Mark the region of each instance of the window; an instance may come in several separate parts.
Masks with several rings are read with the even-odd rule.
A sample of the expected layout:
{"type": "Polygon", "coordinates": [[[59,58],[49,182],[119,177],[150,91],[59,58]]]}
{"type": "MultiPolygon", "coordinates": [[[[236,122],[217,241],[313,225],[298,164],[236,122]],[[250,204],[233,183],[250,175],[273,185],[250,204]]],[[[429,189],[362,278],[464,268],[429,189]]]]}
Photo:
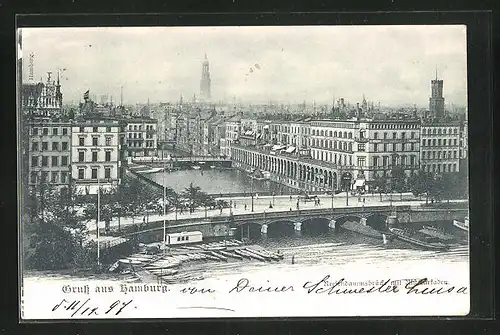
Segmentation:
{"type": "Polygon", "coordinates": [[[410,165],[412,166],[416,165],[415,161],[415,157],[416,156],[412,155],[410,157],[410,165]]]}
{"type": "Polygon", "coordinates": [[[92,162],[97,162],[98,153],[94,151],[93,153],[92,151],[92,162]]]}
{"type": "Polygon", "coordinates": [[[104,169],[105,173],[105,178],[111,178],[111,168],[106,168],[104,169]]]}
{"type": "Polygon", "coordinates": [[[378,166],[379,161],[379,157],[373,157],[373,166],[376,167],[378,166]]]}
{"type": "Polygon", "coordinates": [[[457,158],[457,152],[455,149],[454,154],[454,158],[457,158]]]}
{"type": "MultiPolygon", "coordinates": [[[[387,132],[384,132],[384,136],[383,134],[384,139],[387,139],[387,132]]],[[[385,151],[385,150],[384,149],[384,151],[385,151]]]]}
{"type": "Polygon", "coordinates": [[[38,166],[38,156],[32,156],[31,161],[31,166],[38,166]]]}
{"type": "Polygon", "coordinates": [[[98,139],[97,137],[93,137],[92,140],[92,145],[94,146],[98,146],[98,139]]]}
{"type": "Polygon", "coordinates": [[[85,127],[79,127],[79,132],[85,132],[85,127]]]}
{"type": "Polygon", "coordinates": [[[61,166],[67,166],[68,164],[68,156],[62,156],[61,159],[61,166]]]}
{"type": "Polygon", "coordinates": [[[457,139],[456,140],[455,138],[453,142],[455,147],[457,144],[457,139]]]}
{"type": "Polygon", "coordinates": [[[35,172],[31,172],[31,176],[30,177],[31,183],[33,183],[33,184],[37,182],[37,173],[35,172]]]}
{"type": "Polygon", "coordinates": [[[48,149],[48,142],[42,142],[42,151],[47,151],[48,149]]]}
{"type": "Polygon", "coordinates": [[[67,183],[67,172],[63,171],[62,173],[61,171],[61,183],[67,183]]]}
{"type": "Polygon", "coordinates": [[[129,125],[129,130],[132,130],[132,125],[129,125]]]}
{"type": "Polygon", "coordinates": [[[397,137],[397,133],[395,132],[393,132],[393,139],[396,139],[397,137]]]}
{"type": "Polygon", "coordinates": [[[441,146],[441,139],[438,139],[438,146],[441,146]]]}
{"type": "Polygon", "coordinates": [[[51,166],[56,167],[58,166],[58,158],[57,156],[53,156],[51,159],[51,166]]]}
{"type": "Polygon", "coordinates": [[[414,143],[411,143],[410,146],[410,150],[412,151],[416,150],[415,149],[414,143]]]}
{"type": "Polygon", "coordinates": [[[385,142],[383,146],[383,151],[386,152],[387,150],[387,145],[385,142]]]}
{"type": "Polygon", "coordinates": [[[413,132],[411,132],[410,137],[412,139],[414,139],[415,135],[415,133],[413,132]]]}
{"type": "Polygon", "coordinates": [[[457,134],[458,130],[455,128],[453,133],[456,134],[457,134]]]}
{"type": "Polygon", "coordinates": [[[81,137],[79,139],[79,146],[84,146],[85,144],[85,138],[81,137]]]}
{"type": "Polygon", "coordinates": [[[111,162],[111,151],[106,151],[105,154],[105,161],[109,162],[110,160],[111,162]]]}
{"type": "Polygon", "coordinates": [[[54,135],[58,135],[58,128],[53,128],[52,134],[54,135]]]}
{"type": "Polygon", "coordinates": [[[378,139],[378,134],[376,131],[374,134],[374,139],[378,139]]]}
{"type": "Polygon", "coordinates": [[[352,139],[352,133],[349,133],[348,136],[349,139],[352,139]]]}
{"type": "Polygon", "coordinates": [[[39,145],[39,143],[37,142],[33,142],[32,145],[32,151],[38,151],[39,145]]]}
{"type": "Polygon", "coordinates": [[[62,135],[67,135],[67,128],[62,128],[62,135]]]}
{"type": "Polygon", "coordinates": [[[79,168],[78,171],[78,179],[84,179],[85,175],[85,172],[83,168],[79,168]]]}
{"type": "Polygon", "coordinates": [[[432,142],[432,146],[436,146],[436,139],[433,139],[432,142]]]}
{"type": "Polygon", "coordinates": [[[52,145],[52,151],[58,151],[59,147],[59,143],[57,142],[53,142],[52,145]]]}
{"type": "Polygon", "coordinates": [[[109,132],[107,133],[111,132],[111,127],[106,127],[106,132],[109,132]]]}
{"type": "Polygon", "coordinates": [[[110,146],[111,144],[111,137],[109,136],[108,135],[105,139],[105,144],[106,146],[110,146]]]}
{"type": "Polygon", "coordinates": [[[38,128],[34,127],[36,128],[32,128],[32,134],[34,135],[38,135],[38,128]]]}
{"type": "Polygon", "coordinates": [[[365,145],[364,143],[360,143],[359,145],[358,143],[358,151],[365,151],[365,145]]]}
{"type": "Polygon", "coordinates": [[[445,139],[443,139],[443,146],[446,146],[447,140],[445,139]]]}
{"type": "Polygon", "coordinates": [[[64,151],[68,150],[68,142],[62,142],[62,150],[64,151]]]}
{"type": "Polygon", "coordinates": [[[45,171],[41,173],[41,181],[44,182],[48,180],[47,175],[48,177],[48,172],[45,172],[45,171]]]}
{"type": "Polygon", "coordinates": [[[92,168],[91,173],[91,178],[93,179],[97,179],[97,168],[92,168]]]}
{"type": "Polygon", "coordinates": [[[48,135],[48,128],[43,128],[43,135],[48,135]]]}
{"type": "Polygon", "coordinates": [[[364,167],[365,165],[365,157],[358,157],[357,160],[357,166],[360,167],[364,167]]]}
{"type": "Polygon", "coordinates": [[[58,172],[52,172],[51,177],[51,182],[56,183],[58,182],[58,172]]]}
{"type": "Polygon", "coordinates": [[[48,157],[46,156],[42,156],[42,166],[45,167],[48,165],[48,157]]]}
{"type": "Polygon", "coordinates": [[[401,135],[401,139],[405,140],[403,139],[405,139],[405,134],[406,136],[405,132],[402,132],[401,135]]]}
{"type": "Polygon", "coordinates": [[[374,152],[378,152],[378,145],[376,142],[374,145],[373,143],[374,152]]]}
{"type": "Polygon", "coordinates": [[[77,157],[79,157],[78,161],[80,162],[84,162],[85,158],[85,153],[82,151],[81,150],[78,154],[79,156],[77,157]]]}
{"type": "Polygon", "coordinates": [[[93,127],[93,132],[95,132],[93,133],[98,132],[98,127],[93,127]]]}

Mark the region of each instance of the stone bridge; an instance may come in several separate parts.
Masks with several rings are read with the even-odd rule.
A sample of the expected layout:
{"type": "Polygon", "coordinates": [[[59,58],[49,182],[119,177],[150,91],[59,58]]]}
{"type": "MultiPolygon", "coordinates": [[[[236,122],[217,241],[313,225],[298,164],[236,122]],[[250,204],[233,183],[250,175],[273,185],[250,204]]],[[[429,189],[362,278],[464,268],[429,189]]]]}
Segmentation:
{"type": "MultiPolygon", "coordinates": [[[[468,209],[428,209],[417,206],[401,205],[403,206],[373,206],[367,207],[329,208],[301,210],[254,213],[228,216],[216,216],[203,219],[199,218],[187,218],[167,223],[166,233],[189,231],[201,231],[205,237],[213,237],[234,236],[238,230],[241,237],[250,236],[250,228],[258,227],[261,233],[266,233],[269,226],[278,223],[293,225],[295,231],[302,231],[302,226],[314,221],[323,220],[330,228],[335,229],[341,226],[348,220],[359,221],[377,228],[384,224],[387,217],[392,215],[396,216],[400,224],[408,224],[438,220],[461,220],[468,215],[468,209]]],[[[163,221],[150,222],[147,229],[127,234],[128,235],[141,235],[146,234],[155,236],[147,241],[161,241],[163,232],[163,221]]]]}

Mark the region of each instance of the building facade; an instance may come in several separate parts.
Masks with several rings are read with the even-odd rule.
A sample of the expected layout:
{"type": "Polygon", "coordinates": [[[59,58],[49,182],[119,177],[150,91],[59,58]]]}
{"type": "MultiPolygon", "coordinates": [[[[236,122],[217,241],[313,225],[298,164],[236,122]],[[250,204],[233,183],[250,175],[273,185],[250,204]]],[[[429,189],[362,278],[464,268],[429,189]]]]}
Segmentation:
{"type": "Polygon", "coordinates": [[[459,122],[449,122],[430,122],[422,124],[421,133],[421,167],[424,171],[436,173],[459,172],[460,148],[460,126],[459,122]]]}
{"type": "Polygon", "coordinates": [[[77,120],[72,124],[71,145],[71,174],[77,189],[86,194],[96,194],[99,187],[106,189],[119,185],[123,177],[125,170],[125,145],[126,123],[119,119],[107,118],[85,119],[77,120]]]}
{"type": "Polygon", "coordinates": [[[129,157],[150,157],[157,156],[158,136],[157,130],[158,122],[156,119],[143,117],[139,118],[124,119],[127,123],[126,134],[126,138],[128,154],[129,157]]]}
{"type": "Polygon", "coordinates": [[[47,121],[34,121],[30,123],[29,146],[29,185],[34,186],[43,181],[55,186],[69,186],[71,179],[71,136],[72,128],[70,123],[47,121]]]}

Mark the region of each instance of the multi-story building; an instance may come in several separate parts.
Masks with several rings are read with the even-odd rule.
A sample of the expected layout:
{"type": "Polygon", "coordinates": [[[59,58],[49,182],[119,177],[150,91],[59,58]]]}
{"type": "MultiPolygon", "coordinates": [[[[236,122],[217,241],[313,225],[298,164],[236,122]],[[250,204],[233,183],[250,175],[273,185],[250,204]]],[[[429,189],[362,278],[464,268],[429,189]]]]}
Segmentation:
{"type": "MultiPolygon", "coordinates": [[[[236,165],[255,167],[271,172],[272,179],[300,189],[312,190],[338,188],[366,188],[374,180],[383,175],[390,176],[392,169],[399,167],[409,176],[417,171],[419,166],[420,121],[416,119],[402,120],[388,118],[381,120],[368,119],[338,120],[313,120],[300,125],[299,132],[302,136],[301,143],[303,149],[296,150],[297,143],[292,142],[252,147],[246,147],[240,143],[232,148],[232,152],[236,165]]],[[[292,129],[292,135],[296,133],[292,129]]]]}
{"type": "Polygon", "coordinates": [[[51,184],[55,186],[65,186],[69,185],[71,178],[71,173],[70,169],[71,163],[71,124],[67,122],[43,121],[34,121],[30,123],[29,146],[29,185],[34,186],[43,181],[51,184]]]}
{"type": "Polygon", "coordinates": [[[422,124],[421,131],[421,151],[420,155],[421,167],[424,171],[437,173],[448,172],[459,172],[460,148],[460,125],[458,121],[430,121],[422,124]]]}
{"type": "MultiPolygon", "coordinates": [[[[229,158],[231,158],[231,148],[232,144],[236,142],[241,132],[241,116],[237,115],[228,119],[225,124],[226,125],[225,136],[224,155],[229,158]]],[[[221,144],[221,150],[222,148],[222,142],[221,144]]]]}
{"type": "Polygon", "coordinates": [[[460,130],[460,158],[466,160],[464,159],[468,159],[468,122],[467,111],[465,114],[465,119],[462,123],[460,130]]]}
{"type": "Polygon", "coordinates": [[[120,184],[124,174],[125,152],[124,148],[126,144],[125,137],[127,130],[127,124],[122,120],[114,118],[87,118],[85,119],[75,120],[72,126],[71,143],[71,171],[72,177],[77,188],[85,194],[96,194],[98,187],[107,189],[120,184]]]}
{"type": "Polygon", "coordinates": [[[62,96],[59,76],[58,74],[57,81],[51,80],[51,72],[48,72],[47,80],[45,83],[41,82],[35,83],[23,83],[21,95],[22,103],[22,109],[24,114],[32,118],[38,118],[53,119],[60,116],[62,108],[62,96]]]}
{"type": "Polygon", "coordinates": [[[157,147],[158,143],[157,130],[158,120],[146,117],[140,117],[136,118],[124,119],[127,123],[126,136],[128,155],[130,157],[150,157],[157,156],[157,147]]]}

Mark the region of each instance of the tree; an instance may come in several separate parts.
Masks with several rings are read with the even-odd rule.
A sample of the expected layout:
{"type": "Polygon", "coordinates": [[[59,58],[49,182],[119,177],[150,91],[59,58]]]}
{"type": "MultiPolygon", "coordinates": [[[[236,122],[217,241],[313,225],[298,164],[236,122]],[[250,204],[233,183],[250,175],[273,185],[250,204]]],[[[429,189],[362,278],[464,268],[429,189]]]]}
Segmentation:
{"type": "Polygon", "coordinates": [[[26,210],[27,215],[22,215],[24,251],[25,264],[27,269],[47,270],[62,269],[75,266],[79,267],[86,266],[82,262],[87,260],[77,258],[77,254],[83,254],[89,250],[86,242],[87,232],[86,225],[80,221],[77,212],[74,207],[74,201],[76,197],[76,189],[72,186],[67,188],[57,189],[43,181],[31,190],[26,210]]]}
{"type": "Polygon", "coordinates": [[[385,192],[387,183],[387,177],[384,175],[381,176],[377,174],[375,174],[374,185],[377,189],[379,193],[380,197],[380,201],[382,201],[382,193],[385,192]]]}
{"type": "Polygon", "coordinates": [[[404,169],[400,166],[394,166],[391,171],[391,178],[392,186],[391,193],[393,189],[394,190],[397,191],[401,194],[400,195],[402,201],[402,192],[404,191],[406,184],[406,175],[404,169]]]}

